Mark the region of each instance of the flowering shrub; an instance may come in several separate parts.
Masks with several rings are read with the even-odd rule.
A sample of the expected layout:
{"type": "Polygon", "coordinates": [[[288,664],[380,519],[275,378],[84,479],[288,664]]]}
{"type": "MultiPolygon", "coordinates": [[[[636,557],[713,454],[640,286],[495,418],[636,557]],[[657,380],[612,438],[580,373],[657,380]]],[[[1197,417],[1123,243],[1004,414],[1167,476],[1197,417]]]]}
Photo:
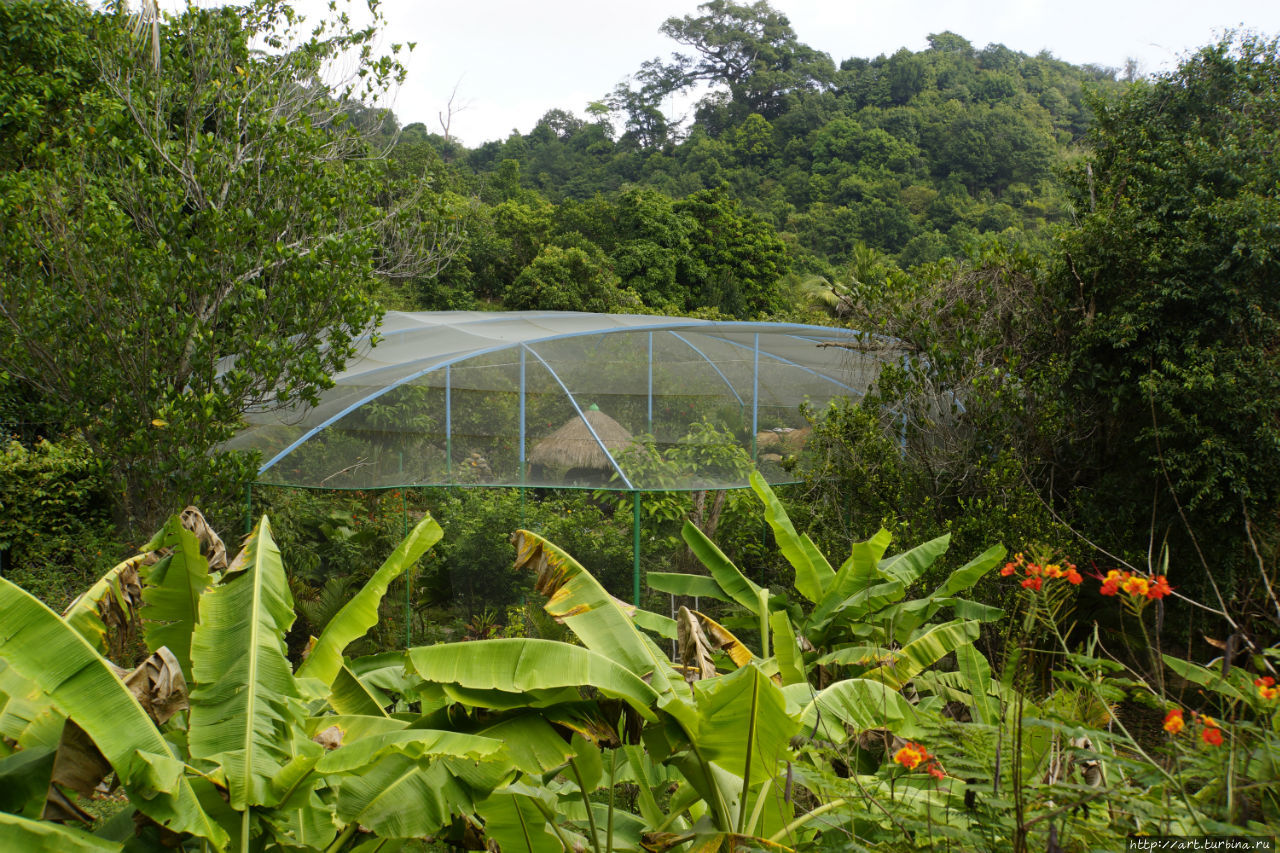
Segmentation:
{"type": "Polygon", "coordinates": [[[1022,574],[1021,587],[1040,592],[1045,580],[1063,580],[1072,585],[1080,585],[1083,579],[1075,565],[1068,562],[1059,563],[1047,562],[1043,564],[1028,560],[1024,554],[1020,552],[1000,570],[1001,576],[1006,577],[1017,574],[1022,574]]]}
{"type": "Polygon", "coordinates": [[[928,752],[926,748],[914,742],[908,742],[894,754],[893,760],[908,770],[911,771],[922,765],[925,772],[937,779],[943,779],[947,775],[935,757],[928,752]]]}
{"type": "Polygon", "coordinates": [[[1096,576],[1103,582],[1099,592],[1105,596],[1115,596],[1122,591],[1135,600],[1161,600],[1173,591],[1164,574],[1158,574],[1148,577],[1127,571],[1113,570],[1104,575],[1096,576]]]}

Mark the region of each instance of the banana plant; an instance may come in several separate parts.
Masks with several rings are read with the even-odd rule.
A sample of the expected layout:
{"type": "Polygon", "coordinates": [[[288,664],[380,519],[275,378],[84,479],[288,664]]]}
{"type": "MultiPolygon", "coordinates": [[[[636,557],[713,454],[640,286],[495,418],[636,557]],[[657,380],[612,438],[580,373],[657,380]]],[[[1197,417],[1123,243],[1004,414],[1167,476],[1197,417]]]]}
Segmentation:
{"type": "Polygon", "coordinates": [[[869,540],[853,544],[849,557],[836,569],[807,535],[797,532],[780,501],[757,472],[751,476],[752,487],[763,503],[766,517],[782,553],[793,568],[798,602],[751,582],[695,525],[685,525],[683,539],[708,570],[710,576],[649,572],[648,584],[658,591],[716,599],[740,607],[758,628],[760,658],[772,658],[785,685],[808,681],[823,685],[839,675],[870,679],[898,689],[946,655],[970,645],[977,636],[979,623],[1001,617],[1001,610],[960,597],[1004,558],[1004,548],[996,545],[950,574],[939,586],[922,597],[908,599],[908,591],[947,550],[949,536],[943,536],[896,555],[886,557],[891,535],[883,529],[869,540]],[[931,620],[946,608],[956,617],[938,625],[931,620]]]}
{"type": "Polygon", "coordinates": [[[0,578],[0,726],[9,754],[0,756],[0,840],[7,849],[119,849],[132,833],[134,812],[153,842],[171,845],[193,837],[215,850],[340,849],[371,828],[385,840],[424,836],[468,812],[511,775],[502,740],[481,735],[434,730],[392,718],[360,682],[341,652],[375,622],[378,603],[388,586],[441,537],[439,526],[428,515],[312,644],[311,656],[295,674],[283,641],[294,613],[282,562],[264,516],[233,563],[211,570],[200,541],[176,516],[140,554],[116,567],[60,617],[14,584],[0,578]],[[98,837],[38,820],[78,815],[75,793],[88,793],[111,772],[129,797],[130,809],[98,837]],[[122,672],[103,655],[115,646],[111,631],[139,621],[153,656],[137,672],[122,672]],[[358,713],[337,714],[337,706],[356,707],[358,713]]]}

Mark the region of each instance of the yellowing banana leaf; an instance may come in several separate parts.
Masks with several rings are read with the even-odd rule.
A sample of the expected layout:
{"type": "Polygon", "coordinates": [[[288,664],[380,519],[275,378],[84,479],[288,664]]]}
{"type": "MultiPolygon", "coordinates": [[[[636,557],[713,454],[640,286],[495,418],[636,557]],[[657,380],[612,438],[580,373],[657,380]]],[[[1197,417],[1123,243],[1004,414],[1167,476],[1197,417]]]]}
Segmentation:
{"type": "Polygon", "coordinates": [[[362,637],[378,621],[378,607],[391,582],[415,564],[425,552],[441,539],[442,531],[438,523],[427,513],[359,592],[348,601],[328,623],[306,659],[298,670],[298,677],[316,677],[326,684],[332,684],[341,666],[343,652],[350,643],[362,637]]]}
{"type": "Polygon", "coordinates": [[[0,658],[19,675],[38,685],[66,715],[77,722],[107,758],[140,811],[176,832],[189,832],[223,847],[228,835],[205,815],[182,774],[182,765],[135,697],[88,641],[44,605],[6,579],[0,577],[0,658]]]}
{"type": "Polygon", "coordinates": [[[526,530],[519,530],[511,537],[517,551],[515,568],[535,571],[535,590],[548,597],[546,612],[567,626],[587,648],[615,662],[635,676],[646,680],[658,694],[668,694],[672,691],[670,662],[649,638],[640,632],[629,614],[629,608],[610,595],[596,579],[570,556],[553,544],[536,534],[526,530]]]}
{"type": "Polygon", "coordinates": [[[737,667],[741,667],[755,659],[755,655],[733,634],[714,620],[695,610],[692,615],[696,618],[698,625],[704,633],[711,647],[719,650],[726,654],[737,667]]]}
{"type": "Polygon", "coordinates": [[[881,574],[902,583],[904,587],[909,587],[949,548],[950,534],[944,535],[886,559],[880,563],[879,570],[881,574]]]}
{"type": "Polygon", "coordinates": [[[293,606],[278,549],[271,537],[269,523],[264,515],[222,583],[202,596],[199,603],[200,617],[196,627],[191,652],[195,685],[191,697],[189,744],[191,756],[217,763],[225,773],[231,805],[249,820],[248,806],[276,804],[271,780],[291,758],[280,735],[303,725],[296,701],[300,696],[286,655],[283,637],[294,619],[293,606]]]}
{"type": "Polygon", "coordinates": [[[752,471],[750,478],[752,488],[764,503],[766,520],[775,535],[779,548],[795,571],[796,578],[795,585],[797,591],[811,602],[819,603],[835,578],[835,572],[830,564],[807,535],[797,533],[783,506],[759,472],[752,471]]]}
{"type": "MultiPolygon", "coordinates": [[[[761,588],[745,576],[706,535],[700,528],[687,521],[682,530],[682,537],[693,553],[710,572],[714,583],[722,592],[714,597],[724,600],[733,600],[755,615],[759,616],[759,600],[761,588]]],[[[695,592],[678,594],[699,594],[695,592]]]]}
{"type": "Polygon", "coordinates": [[[512,638],[435,645],[410,649],[407,654],[410,667],[425,680],[445,684],[455,684],[467,689],[496,690],[517,694],[529,691],[573,687],[592,686],[604,695],[622,699],[647,719],[656,719],[651,707],[658,700],[658,694],[638,676],[609,658],[590,649],[547,640],[512,638]]]}
{"type": "Polygon", "coordinates": [[[682,606],[677,614],[677,645],[681,662],[685,669],[685,679],[690,682],[714,677],[717,672],[712,656],[711,646],[692,612],[682,606]]]}
{"type": "Polygon", "coordinates": [[[0,813],[0,850],[28,853],[117,853],[122,849],[120,844],[104,840],[85,832],[48,822],[31,819],[12,814],[0,813]]]}
{"type": "Polygon", "coordinates": [[[815,732],[814,736],[819,739],[840,742],[844,740],[844,725],[850,726],[855,733],[873,729],[886,729],[902,737],[917,737],[923,734],[918,717],[920,712],[899,693],[879,682],[858,678],[836,682],[818,693],[804,709],[801,718],[804,732],[815,732]]]}
{"type": "Polygon", "coordinates": [[[972,643],[980,634],[979,623],[969,620],[956,620],[935,627],[896,651],[894,662],[868,671],[862,676],[867,679],[880,681],[893,689],[900,689],[917,674],[940,659],[963,645],[972,643]]]}
{"type": "Polygon", "coordinates": [[[63,619],[77,631],[99,654],[110,655],[122,646],[123,636],[137,617],[143,598],[139,570],[146,555],[138,554],[115,566],[70,604],[63,614],[63,619]],[[108,644],[108,634],[115,638],[115,642],[108,644]]]}
{"type": "Polygon", "coordinates": [[[161,533],[160,545],[172,551],[147,571],[142,616],[146,623],[144,636],[151,651],[167,646],[178,660],[188,681],[192,681],[191,648],[199,613],[200,598],[213,586],[208,563],[202,553],[199,538],[182,525],[178,516],[169,519],[161,533]]]}

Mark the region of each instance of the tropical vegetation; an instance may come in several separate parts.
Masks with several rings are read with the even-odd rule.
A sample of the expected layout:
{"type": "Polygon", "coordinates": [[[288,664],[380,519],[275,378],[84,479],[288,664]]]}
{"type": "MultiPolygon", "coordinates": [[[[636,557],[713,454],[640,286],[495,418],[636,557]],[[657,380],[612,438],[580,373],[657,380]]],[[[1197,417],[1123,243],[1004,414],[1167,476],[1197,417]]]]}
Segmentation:
{"type": "MultiPolygon", "coordinates": [[[[1118,849],[1129,834],[1269,836],[1280,822],[1277,387],[1280,41],[1231,32],[1162,75],[1086,66],[937,32],[922,51],[836,59],[806,45],[777,8],[715,0],[658,25],[677,49],[620,81],[600,80],[598,101],[548,112],[530,131],[472,145],[379,107],[413,46],[384,42],[376,3],[368,23],[336,7],[314,21],[274,0],[166,13],[66,0],[0,2],[0,847],[29,850],[579,850],[1118,849]],[[224,449],[245,413],[273,401],[315,401],[386,309],[629,311],[841,325],[898,339],[906,354],[864,398],[804,412],[812,432],[781,460],[795,483],[733,492],[624,493],[540,490],[285,490],[251,485],[259,459],[224,449]],[[630,605],[636,509],[643,515],[641,595],[630,605]],[[248,534],[236,557],[209,528],[248,534]],[[690,92],[702,96],[686,117],[662,108],[690,92]]],[[[750,469],[750,458],[704,459],[695,440],[664,453],[641,442],[634,452],[664,475],[710,463],[750,469]]],[[[715,412],[696,412],[690,435],[737,428],[715,412]]]]}

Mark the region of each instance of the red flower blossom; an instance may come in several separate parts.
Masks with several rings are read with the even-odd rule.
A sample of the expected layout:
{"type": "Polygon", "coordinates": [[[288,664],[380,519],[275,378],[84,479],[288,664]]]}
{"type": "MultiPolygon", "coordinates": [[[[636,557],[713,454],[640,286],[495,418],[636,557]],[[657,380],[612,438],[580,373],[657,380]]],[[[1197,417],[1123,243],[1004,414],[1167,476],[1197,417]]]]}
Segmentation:
{"type": "Polygon", "coordinates": [[[1178,708],[1173,708],[1167,714],[1164,721],[1163,727],[1165,731],[1173,735],[1178,735],[1185,725],[1185,722],[1182,709],[1178,708]]]}
{"type": "Polygon", "coordinates": [[[1038,591],[1042,588],[1043,579],[1039,577],[1033,576],[1024,579],[1021,583],[1022,587],[1038,591]]]}
{"type": "Polygon", "coordinates": [[[1202,740],[1207,744],[1214,746],[1221,746],[1223,742],[1223,736],[1221,730],[1216,727],[1206,726],[1201,733],[1202,740]]]}
{"type": "Polygon", "coordinates": [[[1149,588],[1145,595],[1150,599],[1156,600],[1161,599],[1172,592],[1172,588],[1168,583],[1164,575],[1156,575],[1153,579],[1149,588]]]}

